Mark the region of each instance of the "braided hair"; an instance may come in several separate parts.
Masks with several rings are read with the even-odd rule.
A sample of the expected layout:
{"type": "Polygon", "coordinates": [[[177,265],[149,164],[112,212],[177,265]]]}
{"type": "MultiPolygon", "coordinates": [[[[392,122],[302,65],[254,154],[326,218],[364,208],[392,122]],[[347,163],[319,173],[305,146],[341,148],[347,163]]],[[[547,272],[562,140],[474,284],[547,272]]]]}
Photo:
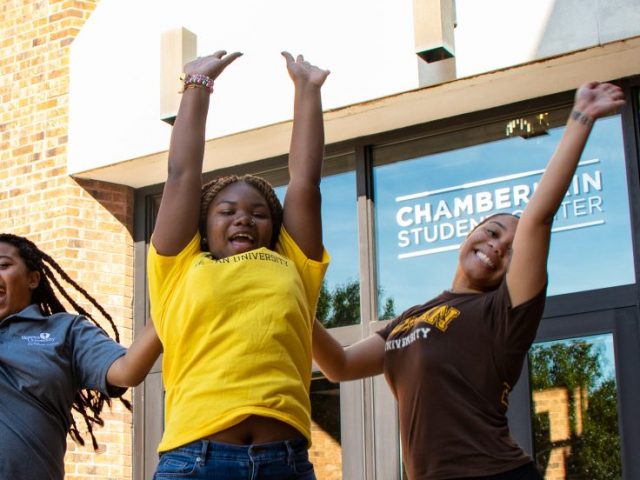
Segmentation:
{"type": "MultiPolygon", "coordinates": [[[[209,207],[214,198],[226,187],[237,182],[243,182],[251,186],[263,195],[270,211],[272,222],[272,236],[269,248],[274,249],[278,239],[283,216],[283,208],[271,184],[263,178],[248,174],[240,176],[236,175],[223,176],[215,179],[203,185],[201,193],[200,219],[199,226],[201,237],[205,240],[207,233],[207,216],[209,207]]],[[[207,246],[203,240],[203,249],[207,246]]]]}
{"type": "MultiPolygon", "coordinates": [[[[55,260],[41,250],[32,242],[26,238],[6,233],[0,233],[0,242],[12,245],[16,248],[27,269],[31,271],[40,272],[40,281],[37,287],[32,291],[32,302],[38,306],[42,314],[48,316],[56,313],[67,312],[57,296],[56,291],[66,299],[77,313],[91,320],[98,328],[105,331],[92,315],[74,300],[61,283],[54,273],[70,285],[95,307],[109,323],[114,333],[115,340],[119,342],[119,332],[109,313],[83,288],[77,283],[59,266],[55,260]]],[[[103,427],[104,421],[100,416],[105,403],[111,407],[110,397],[100,392],[86,389],[77,391],[71,408],[81,414],[91,437],[94,449],[98,450],[98,444],[93,431],[94,423],[103,427]]],[[[73,440],[82,445],[86,444],[79,431],[75,420],[72,415],[69,434],[73,440]]],[[[127,409],[131,410],[131,403],[120,397],[121,401],[127,409]]]]}

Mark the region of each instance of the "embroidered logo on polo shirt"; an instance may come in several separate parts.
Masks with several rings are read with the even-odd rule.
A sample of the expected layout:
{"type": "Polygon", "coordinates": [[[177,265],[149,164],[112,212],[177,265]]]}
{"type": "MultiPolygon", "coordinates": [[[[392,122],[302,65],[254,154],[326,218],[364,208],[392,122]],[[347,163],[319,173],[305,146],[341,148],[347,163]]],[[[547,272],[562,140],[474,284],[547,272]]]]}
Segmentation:
{"type": "Polygon", "coordinates": [[[55,337],[52,337],[50,333],[46,332],[42,332],[38,335],[24,335],[20,338],[29,345],[44,345],[52,343],[55,341],[55,337]]]}

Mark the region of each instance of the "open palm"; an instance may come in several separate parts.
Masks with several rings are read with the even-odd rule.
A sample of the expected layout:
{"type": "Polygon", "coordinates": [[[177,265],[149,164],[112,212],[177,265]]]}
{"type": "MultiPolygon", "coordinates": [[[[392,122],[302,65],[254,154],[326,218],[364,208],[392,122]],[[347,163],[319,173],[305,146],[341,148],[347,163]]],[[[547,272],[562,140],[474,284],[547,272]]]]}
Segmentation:
{"type": "Polygon", "coordinates": [[[288,52],[284,51],[282,54],[286,61],[288,73],[294,82],[304,82],[319,87],[321,87],[329,74],[329,70],[325,70],[313,65],[304,59],[303,55],[299,55],[294,59],[292,55],[288,52]]]}
{"type": "Polygon", "coordinates": [[[186,75],[197,74],[205,75],[213,80],[223,72],[226,67],[242,55],[240,52],[234,52],[229,54],[224,50],[219,50],[212,54],[204,57],[199,57],[192,61],[187,63],[184,67],[184,71],[186,75]]]}

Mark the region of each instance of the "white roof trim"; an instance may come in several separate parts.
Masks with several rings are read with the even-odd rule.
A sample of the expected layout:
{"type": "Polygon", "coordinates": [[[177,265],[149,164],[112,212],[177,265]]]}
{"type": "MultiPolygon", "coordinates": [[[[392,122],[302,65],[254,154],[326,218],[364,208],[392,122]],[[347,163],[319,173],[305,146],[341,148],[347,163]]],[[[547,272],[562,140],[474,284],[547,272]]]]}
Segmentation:
{"type": "MultiPolygon", "coordinates": [[[[328,144],[397,129],[573,89],[584,82],[593,80],[604,81],[640,74],[640,36],[634,38],[501,70],[401,93],[331,110],[325,112],[325,137],[328,144]]],[[[205,147],[203,171],[208,171],[286,154],[289,148],[291,120],[209,140],[205,147]]],[[[167,151],[156,153],[82,172],[70,172],[73,176],[127,185],[136,188],[165,182],[167,167],[167,151]]]]}

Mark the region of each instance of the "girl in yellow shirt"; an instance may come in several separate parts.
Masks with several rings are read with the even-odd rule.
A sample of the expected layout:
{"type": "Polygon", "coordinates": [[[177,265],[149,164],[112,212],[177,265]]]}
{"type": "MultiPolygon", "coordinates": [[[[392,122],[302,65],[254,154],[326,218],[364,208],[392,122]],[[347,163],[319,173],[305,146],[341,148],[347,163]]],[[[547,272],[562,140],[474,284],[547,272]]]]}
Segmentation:
{"type": "Polygon", "coordinates": [[[156,477],[216,478],[315,479],[307,454],[310,437],[310,407],[308,398],[311,368],[311,335],[316,302],[329,258],[322,244],[320,209],[320,184],[324,139],[320,89],[330,73],[284,51],[287,69],[295,87],[293,130],[288,164],[290,177],[283,209],[269,183],[255,176],[233,176],[221,178],[202,186],[201,174],[205,139],[205,126],[214,79],[242,54],[219,51],[185,65],[185,88],[171,137],[168,175],[152,239],[148,262],[150,299],[155,326],[164,348],[163,377],[166,390],[165,431],[159,448],[161,455],[156,477]]]}

